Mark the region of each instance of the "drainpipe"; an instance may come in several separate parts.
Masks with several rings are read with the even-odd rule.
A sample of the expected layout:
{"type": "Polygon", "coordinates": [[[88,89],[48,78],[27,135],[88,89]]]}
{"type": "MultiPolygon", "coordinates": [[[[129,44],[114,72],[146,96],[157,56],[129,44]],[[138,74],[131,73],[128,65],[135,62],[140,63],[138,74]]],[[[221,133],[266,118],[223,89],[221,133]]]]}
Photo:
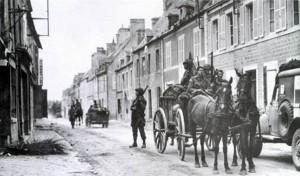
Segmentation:
{"type": "Polygon", "coordinates": [[[161,63],[162,69],[161,67],[162,75],[162,80],[163,86],[162,84],[163,89],[161,90],[165,90],[165,83],[164,68],[165,68],[164,61],[164,57],[165,53],[164,48],[164,40],[162,37],[161,44],[161,61],[162,65],[161,63]]]}

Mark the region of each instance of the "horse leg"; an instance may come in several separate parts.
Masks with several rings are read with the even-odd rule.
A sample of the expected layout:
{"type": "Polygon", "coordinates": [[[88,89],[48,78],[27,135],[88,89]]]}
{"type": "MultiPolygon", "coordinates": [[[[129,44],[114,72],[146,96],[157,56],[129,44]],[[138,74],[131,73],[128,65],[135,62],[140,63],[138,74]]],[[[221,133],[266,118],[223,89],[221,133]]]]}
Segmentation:
{"type": "Polygon", "coordinates": [[[206,133],[204,129],[203,132],[202,132],[200,137],[201,151],[201,156],[202,166],[204,167],[208,167],[208,166],[205,159],[204,145],[206,133]]]}
{"type": "Polygon", "coordinates": [[[245,159],[247,155],[248,137],[248,130],[246,129],[241,129],[240,132],[240,145],[242,156],[242,162],[241,166],[240,175],[247,175],[246,166],[246,164],[245,159]]]}
{"type": "Polygon", "coordinates": [[[219,138],[217,134],[212,134],[212,136],[214,140],[215,143],[214,148],[214,155],[215,153],[214,163],[213,174],[219,174],[218,167],[218,159],[219,147],[219,143],[221,138],[219,138]]]}
{"type": "Polygon", "coordinates": [[[228,151],[227,144],[228,146],[227,141],[228,133],[224,133],[222,137],[223,145],[224,162],[224,166],[226,174],[232,174],[232,172],[228,165],[228,164],[227,149],[228,151]]]}
{"type": "Polygon", "coordinates": [[[255,170],[255,166],[253,160],[253,151],[254,147],[255,143],[254,145],[255,141],[256,129],[251,128],[250,131],[250,137],[249,146],[249,150],[247,158],[249,166],[249,171],[250,173],[254,173],[256,172],[255,170]]]}
{"type": "Polygon", "coordinates": [[[195,155],[195,168],[200,168],[199,160],[197,150],[197,145],[196,130],[196,124],[192,122],[190,123],[191,125],[190,124],[191,129],[191,133],[193,140],[194,149],[195,155]]]}
{"type": "Polygon", "coordinates": [[[237,159],[237,154],[236,149],[237,151],[236,147],[237,149],[237,141],[236,132],[232,132],[231,134],[233,146],[234,151],[233,156],[233,160],[231,166],[238,166],[237,159]]]}

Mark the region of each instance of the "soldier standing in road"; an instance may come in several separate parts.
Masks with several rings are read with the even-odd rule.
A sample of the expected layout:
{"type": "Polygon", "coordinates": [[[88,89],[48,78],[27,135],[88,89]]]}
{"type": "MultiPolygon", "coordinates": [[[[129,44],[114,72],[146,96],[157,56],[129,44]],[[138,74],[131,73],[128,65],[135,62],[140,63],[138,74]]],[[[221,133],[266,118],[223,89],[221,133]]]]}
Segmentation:
{"type": "Polygon", "coordinates": [[[75,106],[73,105],[71,105],[71,107],[68,113],[69,115],[69,119],[71,123],[72,129],[74,129],[75,121],[75,106]]]}
{"type": "Polygon", "coordinates": [[[132,106],[131,107],[132,115],[131,120],[131,124],[133,135],[133,143],[130,147],[129,145],[130,148],[137,147],[137,134],[138,130],[139,130],[141,138],[142,138],[143,142],[142,148],[146,148],[146,142],[145,144],[146,137],[144,129],[145,123],[145,117],[144,119],[145,114],[144,113],[146,106],[147,103],[143,96],[144,92],[145,91],[141,88],[137,88],[136,91],[136,98],[133,102],[132,106]]]}

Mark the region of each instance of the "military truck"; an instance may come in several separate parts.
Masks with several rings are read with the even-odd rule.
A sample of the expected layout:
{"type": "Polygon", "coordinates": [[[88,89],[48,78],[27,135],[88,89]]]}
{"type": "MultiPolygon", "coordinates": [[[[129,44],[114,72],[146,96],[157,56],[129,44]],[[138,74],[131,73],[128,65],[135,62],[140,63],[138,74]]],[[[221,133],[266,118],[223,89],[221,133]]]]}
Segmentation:
{"type": "Polygon", "coordinates": [[[280,65],[279,72],[276,77],[276,84],[274,88],[273,93],[272,100],[265,113],[260,118],[260,124],[262,140],[263,142],[274,143],[285,143],[290,146],[292,146],[292,156],[294,164],[297,170],[300,171],[300,61],[295,61],[292,63],[299,63],[297,64],[293,64],[289,63],[281,66],[280,65]]]}

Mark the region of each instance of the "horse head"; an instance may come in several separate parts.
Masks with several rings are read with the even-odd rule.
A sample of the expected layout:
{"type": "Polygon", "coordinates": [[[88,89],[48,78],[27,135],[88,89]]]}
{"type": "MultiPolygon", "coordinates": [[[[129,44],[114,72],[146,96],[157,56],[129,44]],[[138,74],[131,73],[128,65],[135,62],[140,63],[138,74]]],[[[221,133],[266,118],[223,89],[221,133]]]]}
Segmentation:
{"type": "Polygon", "coordinates": [[[231,117],[231,115],[232,95],[231,85],[232,83],[232,76],[229,81],[223,82],[222,83],[216,92],[216,97],[215,118],[212,118],[212,121],[211,121],[213,128],[217,128],[214,130],[219,131],[225,129],[229,126],[230,122],[230,119],[227,118],[231,117]]]}
{"type": "Polygon", "coordinates": [[[237,87],[238,99],[240,102],[244,102],[251,99],[251,72],[249,72],[245,74],[238,73],[236,69],[236,72],[239,77],[239,80],[237,84],[237,87]]]}
{"type": "Polygon", "coordinates": [[[217,98],[216,103],[218,107],[221,111],[227,110],[228,108],[231,103],[232,95],[231,87],[232,81],[232,76],[229,81],[230,82],[222,82],[220,86],[216,92],[217,98]]]}

